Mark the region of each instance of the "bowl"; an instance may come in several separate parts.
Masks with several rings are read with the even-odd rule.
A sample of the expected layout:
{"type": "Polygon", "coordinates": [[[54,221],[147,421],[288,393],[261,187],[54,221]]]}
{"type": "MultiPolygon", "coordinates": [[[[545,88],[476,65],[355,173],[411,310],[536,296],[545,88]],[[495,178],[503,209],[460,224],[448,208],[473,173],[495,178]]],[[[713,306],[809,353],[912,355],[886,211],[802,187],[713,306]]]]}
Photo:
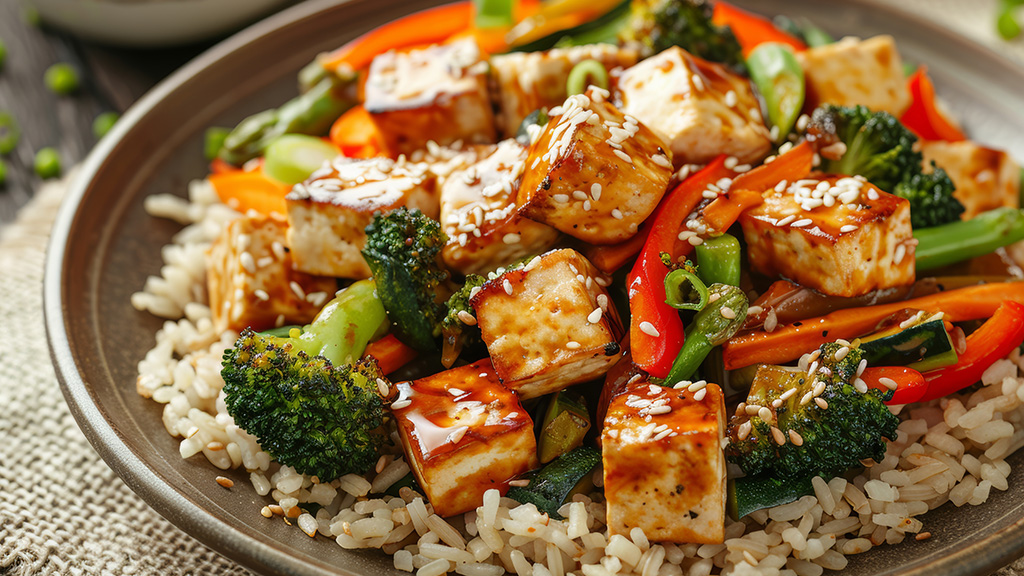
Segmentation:
{"type": "MultiPolygon", "coordinates": [[[[161,320],[132,308],[128,297],[162,266],[158,252],[179,227],[146,216],[142,199],[157,192],[184,195],[187,181],[207,174],[202,152],[203,131],[209,125],[233,125],[245,116],[279,104],[295,94],[295,73],[319,52],[337,46],[360,33],[403,14],[435,4],[436,0],[355,0],[343,3],[322,0],[303,3],[261,22],[210,49],[155,88],[128,111],[87,160],[58,217],[49,248],[44,289],[46,324],[54,362],[67,400],[78,423],[102,457],[151,506],[201,542],[261,574],[376,576],[399,574],[383,553],[345,551],[327,538],[311,539],[294,527],[263,518],[258,511],[266,502],[252,489],[245,471],[221,472],[199,457],[183,461],[161,422],[161,406],[135,394],[136,365],[152,345],[161,320]],[[219,475],[231,477],[236,487],[227,491],[213,480],[219,475]]],[[[739,3],[767,13],[803,14],[837,34],[894,34],[906,59],[928,64],[940,92],[976,138],[1024,159],[1024,105],[1024,70],[998,55],[927,21],[862,0],[748,0],[739,3]]],[[[953,575],[988,574],[1024,552],[1024,455],[1009,458],[1014,467],[1008,492],[994,492],[985,506],[958,509],[949,504],[923,517],[931,539],[886,546],[852,557],[846,574],[953,575]]]]}

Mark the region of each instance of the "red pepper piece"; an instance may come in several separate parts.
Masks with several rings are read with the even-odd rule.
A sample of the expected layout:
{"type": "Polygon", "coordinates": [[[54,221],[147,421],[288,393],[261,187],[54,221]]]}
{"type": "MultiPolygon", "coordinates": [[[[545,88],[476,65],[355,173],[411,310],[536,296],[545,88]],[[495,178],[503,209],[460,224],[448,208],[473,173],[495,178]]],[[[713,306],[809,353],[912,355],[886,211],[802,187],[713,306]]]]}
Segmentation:
{"type": "Polygon", "coordinates": [[[966,350],[961,354],[956,364],[928,372],[924,375],[929,387],[920,401],[925,401],[949,395],[980,381],[983,372],[996,361],[1009,355],[1011,351],[1024,343],[1024,305],[1013,301],[1004,301],[992,317],[966,339],[966,350]]]}
{"type": "Polygon", "coordinates": [[[960,141],[966,138],[962,131],[950,122],[937,107],[934,87],[925,67],[921,66],[908,80],[908,88],[912,97],[911,105],[900,118],[900,122],[920,138],[924,140],[934,141],[938,140],[951,141],[960,141]]]}
{"type": "Polygon", "coordinates": [[[919,401],[924,395],[928,388],[925,378],[920,372],[911,368],[895,366],[897,367],[870,367],[865,369],[861,376],[869,388],[877,389],[884,392],[891,389],[880,382],[883,377],[896,381],[897,387],[892,398],[885,404],[892,405],[908,404],[919,401]]]}
{"type": "Polygon", "coordinates": [[[629,295],[631,318],[630,332],[631,350],[634,362],[654,377],[666,376],[684,341],[684,326],[677,310],[665,303],[666,295],[664,281],[667,271],[660,258],[662,252],[670,254],[673,259],[688,255],[693,248],[689,243],[678,243],[678,235],[688,216],[700,203],[708,186],[723,178],[731,177],[735,174],[724,166],[725,155],[718,157],[704,168],[682,182],[666,196],[650,220],[649,235],[629,276],[629,295]],[[658,335],[654,336],[639,328],[648,323],[658,335]]]}
{"type": "Polygon", "coordinates": [[[808,47],[797,38],[780,30],[768,19],[743,10],[719,0],[715,4],[712,20],[715,25],[726,25],[730,27],[740,44],[745,58],[759,44],[769,42],[776,42],[788,45],[795,51],[803,51],[808,47]]]}

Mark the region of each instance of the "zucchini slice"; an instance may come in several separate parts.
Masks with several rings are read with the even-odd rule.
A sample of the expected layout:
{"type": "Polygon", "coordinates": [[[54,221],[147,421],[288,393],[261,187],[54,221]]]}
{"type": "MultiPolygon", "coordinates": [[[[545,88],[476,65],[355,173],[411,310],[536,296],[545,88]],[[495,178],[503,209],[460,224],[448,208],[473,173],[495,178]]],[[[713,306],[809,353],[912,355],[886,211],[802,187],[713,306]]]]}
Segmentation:
{"type": "Polygon", "coordinates": [[[916,324],[901,330],[897,328],[883,331],[860,340],[859,345],[869,365],[884,366],[906,366],[919,371],[925,371],[955,364],[958,358],[954,345],[942,319],[935,319],[916,324]]]}
{"type": "Polygon", "coordinates": [[[601,462],[601,454],[597,449],[590,447],[581,447],[559,457],[543,468],[532,477],[527,487],[511,487],[506,496],[522,503],[533,503],[540,511],[548,514],[551,518],[562,519],[557,510],[574,494],[592,489],[591,473],[601,462]]]}

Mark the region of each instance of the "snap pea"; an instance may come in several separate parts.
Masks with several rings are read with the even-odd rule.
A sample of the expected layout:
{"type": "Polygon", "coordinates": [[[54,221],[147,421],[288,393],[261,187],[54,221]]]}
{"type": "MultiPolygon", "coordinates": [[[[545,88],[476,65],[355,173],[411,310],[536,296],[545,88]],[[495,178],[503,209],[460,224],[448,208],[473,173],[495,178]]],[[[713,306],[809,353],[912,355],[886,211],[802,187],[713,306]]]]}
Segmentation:
{"type": "Polygon", "coordinates": [[[278,137],[285,134],[303,134],[315,136],[325,135],[334,121],[357,102],[355,74],[339,75],[331,73],[326,75],[308,91],[287,102],[279,108],[264,111],[244,119],[228,134],[218,155],[223,160],[232,164],[239,165],[264,153],[268,145],[278,137]]]}
{"type": "Polygon", "coordinates": [[[718,283],[738,286],[740,281],[740,272],[741,268],[740,257],[740,245],[738,240],[730,234],[722,234],[721,236],[705,239],[703,243],[696,247],[697,272],[699,277],[708,285],[718,283]]]}
{"type": "Polygon", "coordinates": [[[34,170],[39,177],[45,179],[56,177],[60,175],[62,168],[59,153],[53,148],[49,147],[45,147],[38,150],[34,158],[34,170]]]}
{"type": "Polygon", "coordinates": [[[747,57],[747,63],[751,79],[764,99],[770,124],[777,129],[776,142],[784,141],[792,129],[803,106],[805,95],[805,87],[803,71],[791,48],[781,43],[764,43],[755,48],[747,57]]]}
{"type": "Polygon", "coordinates": [[[340,152],[337,147],[317,137],[298,134],[286,134],[276,138],[266,147],[263,170],[268,176],[288,184],[295,184],[303,181],[326,162],[338,156],[340,152]]]}
{"type": "Polygon", "coordinates": [[[665,384],[671,386],[680,381],[690,379],[713,349],[733,336],[742,326],[745,320],[749,302],[744,292],[739,287],[723,284],[714,284],[707,288],[710,295],[708,304],[699,311],[686,331],[684,343],[664,380],[665,384]]]}
{"type": "Polygon", "coordinates": [[[581,94],[586,91],[588,86],[593,85],[603,89],[607,89],[609,85],[609,76],[607,71],[602,63],[593,59],[588,59],[580,62],[573,67],[569,74],[566,82],[568,95],[581,94]]]}

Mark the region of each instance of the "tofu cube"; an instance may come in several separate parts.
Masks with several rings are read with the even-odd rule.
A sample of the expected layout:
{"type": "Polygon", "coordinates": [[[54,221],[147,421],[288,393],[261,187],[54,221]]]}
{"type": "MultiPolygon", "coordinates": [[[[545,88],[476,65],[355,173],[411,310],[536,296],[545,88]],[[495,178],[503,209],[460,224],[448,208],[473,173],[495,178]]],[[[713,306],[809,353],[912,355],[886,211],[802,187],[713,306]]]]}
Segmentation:
{"type": "Polygon", "coordinates": [[[432,218],[437,218],[439,210],[434,177],[423,163],[396,162],[386,158],[356,160],[340,157],[291,190],[286,199],[288,224],[288,241],[296,269],[312,274],[355,279],[369,278],[370,272],[360,252],[365,245],[366,238],[364,230],[376,212],[387,212],[402,206],[419,209],[432,218]]]}
{"type": "Polygon", "coordinates": [[[538,466],[532,421],[516,395],[500,383],[489,361],[485,359],[475,363],[451,369],[429,377],[397,384],[399,395],[392,408],[407,461],[438,516],[449,517],[472,510],[481,505],[484,493],[493,488],[505,494],[510,480],[538,466]]]}
{"type": "Polygon", "coordinates": [[[862,295],[875,290],[914,283],[915,278],[914,243],[910,221],[910,206],[907,200],[882,191],[858,177],[823,176],[798,181],[782,192],[772,190],[765,194],[763,204],[741,215],[740,220],[748,247],[749,260],[753,268],[768,276],[782,276],[829,295],[849,297],[862,295]],[[816,190],[821,193],[821,198],[813,198],[816,190]]]}
{"type": "Polygon", "coordinates": [[[461,140],[467,143],[493,143],[497,140],[492,107],[487,86],[488,65],[474,40],[468,38],[447,44],[403,52],[390,51],[375,57],[371,64],[366,81],[364,106],[383,137],[385,147],[391,155],[408,154],[426,147],[428,140],[443,146],[461,140]]]}
{"type": "Polygon", "coordinates": [[[651,214],[666,191],[672,172],[671,154],[662,138],[632,117],[623,113],[605,100],[607,91],[593,89],[582,95],[575,95],[567,99],[562,106],[552,110],[552,118],[530,146],[525,173],[518,192],[518,202],[522,214],[531,219],[543,222],[569,235],[594,244],[610,244],[625,241],[636,234],[639,224],[651,214]]]}
{"type": "Polygon", "coordinates": [[[486,347],[501,382],[525,399],[541,396],[604,375],[619,358],[619,342],[623,335],[622,323],[605,288],[609,282],[581,255],[573,249],[559,249],[535,258],[524,267],[509,271],[486,282],[471,300],[486,347]]]}
{"type": "Polygon", "coordinates": [[[488,272],[526,256],[546,251],[558,241],[561,233],[547,225],[527,219],[518,214],[515,195],[522,175],[526,154],[525,148],[514,140],[505,140],[474,164],[464,170],[451,173],[440,186],[440,219],[449,240],[442,252],[442,258],[447,266],[464,274],[488,272]]]}
{"type": "Polygon", "coordinates": [[[491,57],[492,96],[496,96],[500,111],[498,122],[501,133],[507,137],[515,137],[523,119],[536,110],[543,108],[551,109],[563,103],[567,96],[567,82],[569,74],[575,65],[585,60],[597,60],[608,70],[632,66],[639,60],[639,53],[635,49],[618,47],[610,44],[592,44],[534,52],[512,52],[491,57]]]}
{"type": "Polygon", "coordinates": [[[909,107],[911,100],[907,87],[903,65],[893,37],[886,35],[882,35],[863,40],[851,36],[834,43],[812,48],[795,53],[804,71],[806,86],[805,108],[811,109],[825,103],[848,106],[863,105],[875,111],[886,111],[898,117],[909,107]]]}
{"type": "Polygon", "coordinates": [[[933,141],[921,141],[921,148],[925,171],[931,171],[932,161],[947,172],[956,187],[954,195],[966,207],[961,217],[965,220],[970,219],[983,212],[1002,207],[1019,208],[1020,166],[1005,152],[984,147],[976,143],[966,140],[957,142],[933,141]]]}
{"type": "Polygon", "coordinates": [[[758,162],[770,153],[772,141],[762,118],[759,104],[747,80],[721,66],[695,57],[678,47],[673,47],[644,60],[623,72],[617,86],[616,98],[622,111],[638,119],[663,137],[669,143],[676,167],[686,164],[704,164],[721,154],[735,157],[741,164],[758,162]]]}
{"type": "Polygon", "coordinates": [[[607,501],[607,522],[610,533],[628,536],[633,528],[640,527],[651,541],[711,544],[722,543],[724,538],[726,491],[726,468],[722,445],[725,432],[725,409],[722,391],[717,385],[709,383],[699,391],[667,388],[640,381],[629,386],[610,402],[601,437],[605,494],[607,501]]]}
{"type": "Polygon", "coordinates": [[[208,296],[214,325],[218,332],[229,330],[239,331],[247,327],[260,330],[287,324],[305,324],[311,321],[337,290],[336,279],[313,276],[293,269],[291,256],[284,246],[287,224],[280,217],[260,216],[244,216],[229,223],[208,250],[206,260],[208,296]]]}

